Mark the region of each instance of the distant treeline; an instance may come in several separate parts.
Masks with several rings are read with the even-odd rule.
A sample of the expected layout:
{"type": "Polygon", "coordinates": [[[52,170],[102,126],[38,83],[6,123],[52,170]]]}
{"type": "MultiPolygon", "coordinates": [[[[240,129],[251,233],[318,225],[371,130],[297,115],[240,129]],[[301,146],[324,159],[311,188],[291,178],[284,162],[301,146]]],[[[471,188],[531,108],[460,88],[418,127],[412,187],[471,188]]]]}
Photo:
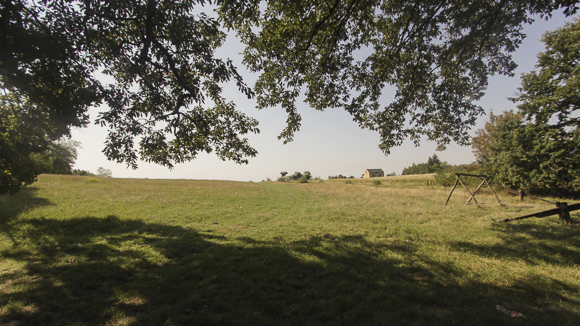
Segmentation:
{"type": "Polygon", "coordinates": [[[350,177],[347,177],[341,174],[340,174],[336,176],[328,176],[329,181],[331,179],[350,179],[355,178],[355,177],[351,175],[350,177]]]}
{"type": "Polygon", "coordinates": [[[313,179],[314,180],[322,180],[318,177],[313,178],[311,173],[308,171],[304,171],[304,173],[296,172],[294,174],[287,176],[282,176],[276,180],[281,182],[292,181],[298,181],[301,183],[309,183],[307,182],[313,179]]]}
{"type": "Polygon", "coordinates": [[[412,166],[407,167],[402,170],[402,175],[406,175],[423,174],[434,173],[440,170],[446,170],[453,169],[455,166],[447,164],[447,162],[443,162],[438,158],[436,154],[431,157],[429,157],[427,162],[417,164],[413,163],[412,166]]]}
{"type": "Polygon", "coordinates": [[[451,186],[455,181],[455,173],[471,173],[476,174],[482,169],[478,164],[474,163],[469,164],[453,165],[439,159],[435,153],[433,156],[428,158],[427,162],[416,164],[414,163],[410,166],[403,169],[402,175],[425,174],[432,173],[436,173],[435,178],[435,183],[445,186],[451,186]]]}

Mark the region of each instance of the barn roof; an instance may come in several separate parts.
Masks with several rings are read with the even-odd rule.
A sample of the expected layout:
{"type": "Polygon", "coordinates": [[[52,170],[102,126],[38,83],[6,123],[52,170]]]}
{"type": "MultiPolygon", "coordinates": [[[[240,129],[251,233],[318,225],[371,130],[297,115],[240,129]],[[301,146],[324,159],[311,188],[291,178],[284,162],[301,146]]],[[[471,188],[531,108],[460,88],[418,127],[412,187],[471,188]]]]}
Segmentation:
{"type": "Polygon", "coordinates": [[[385,172],[381,169],[365,169],[370,173],[383,173],[385,172]]]}

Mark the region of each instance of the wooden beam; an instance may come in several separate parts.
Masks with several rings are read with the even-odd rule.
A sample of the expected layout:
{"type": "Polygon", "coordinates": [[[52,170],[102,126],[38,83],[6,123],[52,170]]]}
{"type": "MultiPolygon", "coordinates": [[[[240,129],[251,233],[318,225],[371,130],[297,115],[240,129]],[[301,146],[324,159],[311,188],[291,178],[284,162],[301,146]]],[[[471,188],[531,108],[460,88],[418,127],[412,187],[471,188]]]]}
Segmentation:
{"type": "Polygon", "coordinates": [[[561,212],[560,208],[556,208],[552,209],[540,212],[530,214],[513,218],[508,218],[496,221],[499,222],[508,222],[516,220],[524,219],[533,217],[537,217],[540,218],[558,214],[561,212]]]}
{"type": "MultiPolygon", "coordinates": [[[[473,195],[477,194],[480,189],[485,183],[485,178],[479,185],[473,193],[473,195]]],[[[473,196],[471,197],[467,200],[466,204],[470,204],[468,203],[473,199],[475,198],[473,196]]]]}
{"type": "Polygon", "coordinates": [[[456,173],[457,179],[462,185],[469,193],[473,199],[475,203],[479,206],[479,204],[475,198],[475,196],[474,195],[464,183],[459,176],[461,174],[456,173]]]}
{"type": "Polygon", "coordinates": [[[459,173],[455,173],[456,176],[465,176],[476,177],[487,178],[490,176],[488,175],[479,175],[473,174],[459,173]]]}
{"type": "Polygon", "coordinates": [[[485,182],[493,194],[496,198],[500,206],[504,206],[501,202],[499,198],[496,193],[491,186],[487,181],[487,178],[483,180],[485,181],[485,182]]]}
{"type": "MultiPolygon", "coordinates": [[[[564,203],[558,203],[561,205],[556,208],[540,212],[530,214],[513,218],[509,218],[501,220],[498,220],[498,222],[508,222],[527,218],[536,217],[540,218],[549,216],[554,215],[558,215],[562,214],[562,204],[566,204],[564,203]]],[[[578,210],[580,209],[580,203],[575,203],[577,204],[567,205],[566,206],[568,212],[573,211],[578,210]]],[[[569,213],[568,213],[568,217],[569,217],[569,213]]]]}
{"type": "Polygon", "coordinates": [[[531,199],[543,201],[548,203],[555,204],[554,202],[550,201],[537,197],[529,195],[526,195],[527,197],[531,199]]]}
{"type": "Polygon", "coordinates": [[[450,199],[450,198],[458,183],[458,179],[457,178],[458,178],[456,175],[456,180],[455,183],[452,188],[450,192],[444,205],[444,206],[447,205],[447,204],[450,199]]]}
{"type": "MultiPolygon", "coordinates": [[[[506,187],[501,185],[492,183],[492,185],[503,189],[509,193],[519,196],[521,195],[520,191],[517,191],[506,187]]],[[[555,204],[555,202],[550,201],[540,198],[530,195],[524,195],[531,199],[536,200],[538,200],[553,204],[555,204]]]]}
{"type": "Polygon", "coordinates": [[[556,205],[560,210],[560,213],[558,214],[563,223],[570,225],[571,223],[570,219],[569,208],[566,202],[557,202],[556,205]]]}

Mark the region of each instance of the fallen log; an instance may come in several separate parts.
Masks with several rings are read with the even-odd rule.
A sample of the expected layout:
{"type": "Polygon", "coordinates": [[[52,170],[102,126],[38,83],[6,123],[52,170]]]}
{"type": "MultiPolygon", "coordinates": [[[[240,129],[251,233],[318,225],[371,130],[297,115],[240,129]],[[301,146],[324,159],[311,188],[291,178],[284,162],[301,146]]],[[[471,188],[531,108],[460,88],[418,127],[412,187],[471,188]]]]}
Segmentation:
{"type": "Polygon", "coordinates": [[[559,215],[563,222],[570,225],[569,213],[570,211],[579,210],[580,208],[580,203],[569,205],[561,202],[556,203],[557,208],[552,209],[540,212],[530,214],[513,218],[508,218],[501,220],[496,221],[499,222],[507,222],[534,217],[540,218],[549,216],[554,215],[559,215]]]}

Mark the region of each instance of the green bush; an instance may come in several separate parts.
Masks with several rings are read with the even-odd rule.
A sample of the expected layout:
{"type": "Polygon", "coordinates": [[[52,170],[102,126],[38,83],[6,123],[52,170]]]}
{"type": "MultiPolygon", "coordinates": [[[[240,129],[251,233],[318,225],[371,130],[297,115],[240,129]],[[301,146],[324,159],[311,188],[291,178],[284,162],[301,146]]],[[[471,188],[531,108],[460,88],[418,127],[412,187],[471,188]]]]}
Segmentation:
{"type": "Polygon", "coordinates": [[[79,169],[74,169],[71,174],[73,175],[84,176],[95,176],[94,174],[88,171],[79,169]]]}
{"type": "Polygon", "coordinates": [[[339,176],[328,176],[329,181],[331,179],[347,179],[347,177],[341,174],[337,175],[339,176]]]}
{"type": "Polygon", "coordinates": [[[435,182],[436,184],[447,187],[448,186],[452,186],[455,182],[456,178],[455,173],[448,171],[443,171],[439,170],[438,172],[437,170],[435,177],[434,176],[435,182]]]}
{"type": "MultiPolygon", "coordinates": [[[[460,173],[480,175],[485,174],[485,173],[479,170],[477,165],[463,165],[451,170],[438,170],[434,177],[434,184],[440,185],[446,187],[451,187],[455,183],[456,177],[455,173],[460,173]]],[[[477,187],[483,180],[479,177],[472,177],[464,176],[460,179],[469,187],[477,187]]]]}
{"type": "Polygon", "coordinates": [[[380,180],[374,180],[373,183],[373,185],[377,186],[382,184],[380,180]]]}

